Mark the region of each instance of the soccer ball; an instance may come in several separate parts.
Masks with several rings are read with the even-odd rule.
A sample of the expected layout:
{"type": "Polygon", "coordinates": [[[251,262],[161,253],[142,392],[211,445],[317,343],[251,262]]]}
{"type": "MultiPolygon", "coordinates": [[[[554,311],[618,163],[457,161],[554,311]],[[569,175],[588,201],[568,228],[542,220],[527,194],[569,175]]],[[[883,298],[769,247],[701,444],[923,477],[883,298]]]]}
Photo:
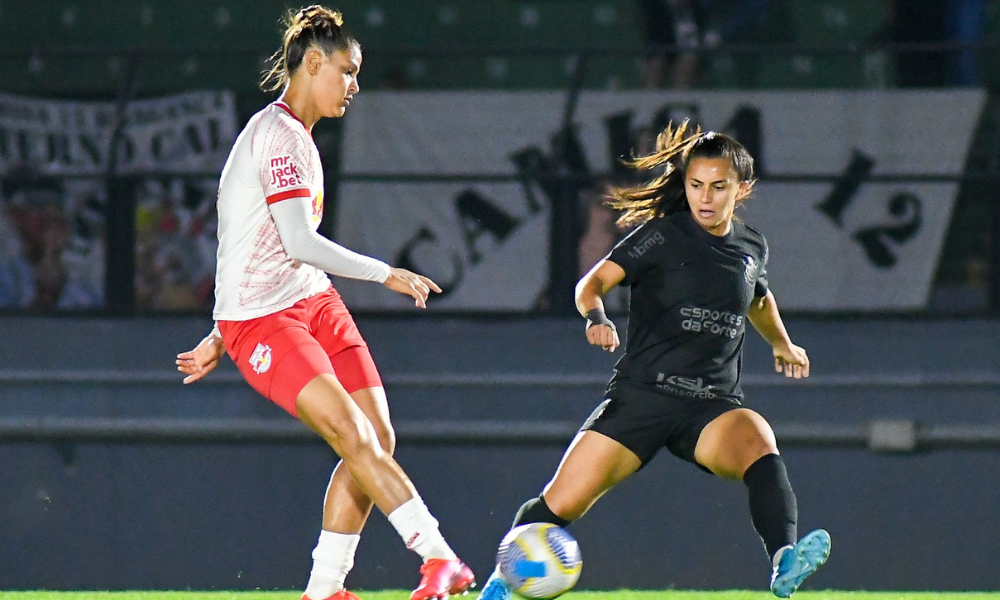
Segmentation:
{"type": "Polygon", "coordinates": [[[521,596],[533,600],[554,598],[571,589],[578,581],[582,568],[582,559],[578,542],[567,530],[551,523],[533,523],[515,527],[505,536],[499,546],[497,560],[500,575],[512,590],[521,596]]]}

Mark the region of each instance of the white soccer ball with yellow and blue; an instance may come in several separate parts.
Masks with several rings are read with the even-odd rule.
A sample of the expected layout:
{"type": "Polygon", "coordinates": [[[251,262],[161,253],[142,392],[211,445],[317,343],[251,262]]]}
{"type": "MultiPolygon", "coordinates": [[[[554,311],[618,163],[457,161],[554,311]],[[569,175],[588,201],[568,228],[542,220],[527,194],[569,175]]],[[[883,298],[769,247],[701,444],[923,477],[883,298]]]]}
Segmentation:
{"type": "Polygon", "coordinates": [[[511,529],[500,543],[497,559],[500,575],[512,591],[525,598],[534,600],[555,598],[571,589],[579,579],[582,568],[582,558],[578,542],[566,529],[550,523],[531,523],[511,529]]]}

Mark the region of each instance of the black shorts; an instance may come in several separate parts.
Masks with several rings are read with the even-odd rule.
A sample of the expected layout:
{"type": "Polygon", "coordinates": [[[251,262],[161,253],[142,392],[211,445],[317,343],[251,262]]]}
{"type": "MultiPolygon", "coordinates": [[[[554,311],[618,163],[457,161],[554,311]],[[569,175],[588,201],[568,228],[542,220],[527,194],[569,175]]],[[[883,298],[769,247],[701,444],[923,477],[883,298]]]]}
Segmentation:
{"type": "Polygon", "coordinates": [[[723,413],[742,407],[740,403],[725,399],[686,399],[653,390],[629,386],[616,386],[608,391],[605,401],[597,407],[581,428],[600,433],[618,442],[636,454],[644,467],[662,447],[666,447],[671,453],[708,471],[694,460],[695,448],[700,435],[705,426],[723,413]]]}

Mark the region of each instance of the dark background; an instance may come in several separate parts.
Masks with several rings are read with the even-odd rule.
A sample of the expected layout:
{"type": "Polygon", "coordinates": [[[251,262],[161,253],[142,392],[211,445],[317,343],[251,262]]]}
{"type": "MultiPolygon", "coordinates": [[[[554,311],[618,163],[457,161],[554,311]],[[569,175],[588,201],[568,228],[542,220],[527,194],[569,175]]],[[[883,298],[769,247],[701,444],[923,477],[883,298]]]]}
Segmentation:
{"type": "MultiPolygon", "coordinates": [[[[747,401],[774,425],[799,499],[801,532],[823,526],[833,534],[833,558],[808,584],[813,588],[998,590],[1000,391],[1000,252],[996,186],[1000,178],[1000,105],[997,98],[1000,3],[993,1],[760,0],[696,2],[697,12],[674,14],[674,21],[695,24],[695,45],[678,28],[654,34],[642,3],[622,0],[338,1],[366,53],[361,89],[561,90],[598,89],[985,89],[987,101],[927,308],[908,314],[794,314],[786,317],[793,339],[811,352],[813,378],[789,383],[770,371],[771,352],[754,332],[747,334],[747,401]]],[[[38,228],[3,233],[39,250],[21,276],[43,278],[49,294],[0,297],[0,589],[301,589],[321,522],[322,491],[336,456],[242,382],[230,362],[202,383],[185,388],[173,368],[174,355],[196,343],[211,327],[211,265],[185,261],[182,282],[168,294],[152,285],[163,277],[151,257],[181,252],[211,233],[211,207],[218,170],[147,177],[106,172],[83,178],[31,172],[31,164],[0,174],[0,195],[31,199],[24,212],[38,228]],[[96,269],[95,285],[67,297],[58,277],[70,256],[96,269]],[[179,206],[190,229],[169,229],[179,206]]],[[[495,548],[520,503],[538,493],[556,466],[568,436],[597,403],[614,359],[584,344],[581,320],[543,309],[530,314],[357,315],[385,381],[400,442],[397,454],[455,548],[485,580],[495,548]]],[[[200,89],[228,89],[236,97],[239,126],[271,98],[253,88],[266,58],[277,46],[282,2],[0,0],[0,93],[55,99],[131,101],[200,89]]],[[[585,559],[580,588],[765,588],[770,570],[750,523],[743,484],[719,481],[665,453],[574,525],[585,559]]],[[[359,547],[351,588],[410,588],[416,583],[418,563],[376,510],[359,547]]],[[[323,123],[314,135],[329,170],[340,150],[337,124],[323,123]]],[[[553,250],[573,277],[579,240],[569,234],[553,250]]]]}

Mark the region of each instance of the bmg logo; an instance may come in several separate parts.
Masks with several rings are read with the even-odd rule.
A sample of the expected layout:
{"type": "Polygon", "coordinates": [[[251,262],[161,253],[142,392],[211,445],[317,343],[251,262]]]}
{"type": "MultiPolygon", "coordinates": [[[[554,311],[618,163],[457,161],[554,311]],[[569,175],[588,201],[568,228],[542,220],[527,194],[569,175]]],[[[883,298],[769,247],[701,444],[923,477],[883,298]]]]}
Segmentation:
{"type": "Polygon", "coordinates": [[[636,260],[641,257],[653,247],[664,243],[665,239],[663,235],[660,231],[657,231],[648,236],[634,246],[628,251],[628,255],[636,260]]]}

